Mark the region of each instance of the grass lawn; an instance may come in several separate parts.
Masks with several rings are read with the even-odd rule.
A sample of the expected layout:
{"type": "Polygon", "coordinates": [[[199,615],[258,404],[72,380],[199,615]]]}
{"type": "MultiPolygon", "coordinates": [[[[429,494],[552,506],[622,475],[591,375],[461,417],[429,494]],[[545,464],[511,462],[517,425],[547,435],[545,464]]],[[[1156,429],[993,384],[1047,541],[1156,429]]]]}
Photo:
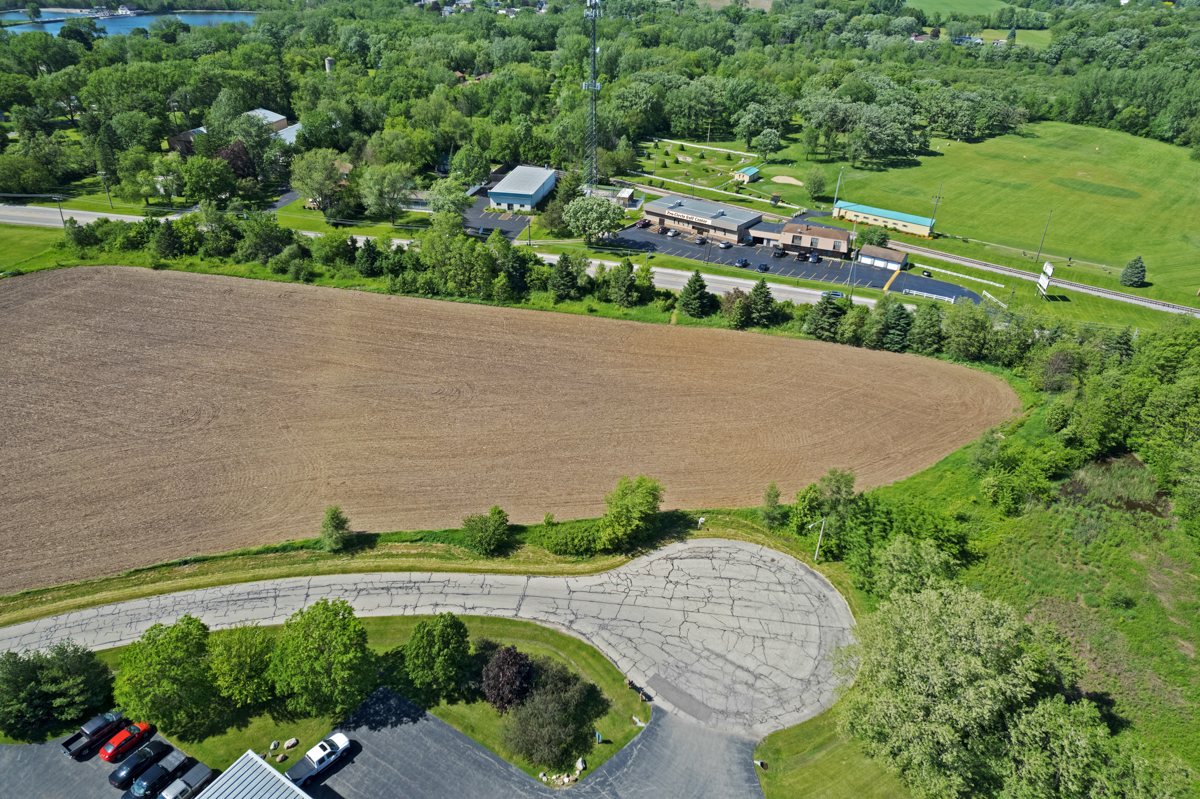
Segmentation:
{"type": "MultiPolygon", "coordinates": [[[[1068,279],[1200,307],[1200,278],[1194,266],[1200,259],[1200,197],[1194,189],[1200,181],[1200,166],[1182,148],[1117,132],[1052,122],[1027,125],[1024,132],[978,142],[950,142],[940,137],[933,139],[934,154],[919,157],[917,166],[893,168],[845,167],[839,199],[925,216],[933,211],[932,201],[941,185],[943,202],[937,214],[937,229],[945,234],[1004,245],[1023,268],[1037,272],[1041,266],[1018,258],[1020,251],[1036,252],[1049,214],[1053,212],[1043,252],[1065,260],[1068,256],[1100,265],[1077,264],[1070,268],[1068,279]],[[1124,264],[1138,254],[1145,258],[1150,286],[1131,290],[1120,287],[1117,279],[1124,264]],[[1136,219],[1136,236],[1130,233],[1136,219]]],[[[789,175],[798,179],[820,158],[806,164],[793,144],[779,156],[798,158],[795,168],[772,164],[763,168],[764,175],[789,175]]],[[[803,205],[806,198],[802,187],[773,183],[785,201],[803,205]]],[[[822,164],[831,190],[843,164],[822,164]]],[[[954,251],[943,238],[932,245],[954,251]]]]}
{"type": "Polygon", "coordinates": [[[322,213],[304,208],[305,203],[304,199],[298,199],[278,210],[276,216],[281,226],[296,230],[324,233],[335,232],[351,232],[357,235],[399,238],[411,238],[417,231],[414,227],[428,227],[430,215],[417,212],[405,212],[397,216],[395,228],[387,220],[377,223],[366,220],[335,229],[326,222],[322,213]]]}
{"type": "Polygon", "coordinates": [[[907,4],[914,8],[922,10],[929,14],[936,12],[941,12],[942,16],[947,18],[953,13],[971,15],[990,14],[1002,8],[1006,5],[1002,0],[909,0],[907,4]]]}
{"type": "Polygon", "coordinates": [[[766,763],[767,771],[757,770],[765,799],[792,799],[797,796],[809,799],[868,799],[891,797],[899,798],[911,796],[901,780],[864,754],[856,742],[842,740],[836,731],[835,711],[831,709],[799,725],[772,733],[762,740],[755,749],[754,758],[766,763]]]}
{"type": "MultiPolygon", "coordinates": [[[[139,216],[144,215],[167,215],[187,206],[183,198],[175,197],[173,205],[163,201],[153,201],[148,205],[144,203],[127,203],[114,195],[111,199],[111,208],[101,178],[91,175],[64,186],[58,187],[54,190],[69,198],[62,202],[62,208],[64,212],[72,210],[139,216]]],[[[54,200],[40,199],[31,201],[30,205],[55,208],[57,204],[54,200]]]]}
{"type": "MultiPolygon", "coordinates": [[[[1016,44],[1031,47],[1035,49],[1043,49],[1049,45],[1051,40],[1051,33],[1050,29],[1038,30],[1029,30],[1017,29],[1016,44]]],[[[977,35],[985,41],[985,46],[992,46],[992,42],[996,40],[1006,40],[1008,35],[1008,29],[984,29],[977,35]]]]}
{"type": "Polygon", "coordinates": [[[0,249],[0,271],[7,271],[21,266],[32,259],[39,259],[56,242],[62,238],[62,231],[58,229],[15,225],[0,225],[0,238],[5,243],[0,249]]]}

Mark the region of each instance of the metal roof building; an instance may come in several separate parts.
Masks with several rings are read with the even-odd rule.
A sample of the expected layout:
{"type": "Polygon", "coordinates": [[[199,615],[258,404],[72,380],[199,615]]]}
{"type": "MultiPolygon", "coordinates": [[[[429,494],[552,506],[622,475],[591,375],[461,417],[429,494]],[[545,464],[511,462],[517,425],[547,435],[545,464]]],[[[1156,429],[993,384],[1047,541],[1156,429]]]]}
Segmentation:
{"type": "Polygon", "coordinates": [[[263,108],[258,108],[247,112],[245,115],[256,117],[277,131],[280,131],[287,127],[287,121],[285,116],[263,108]]]}
{"type": "Polygon", "coordinates": [[[934,219],[838,200],[834,207],[833,214],[834,218],[843,218],[862,223],[892,228],[904,232],[924,236],[931,235],[934,224],[934,219]]]}
{"type": "Polygon", "coordinates": [[[556,175],[554,170],[529,166],[518,166],[510,172],[493,188],[488,193],[491,207],[507,210],[532,210],[555,186],[556,175]]]}
{"type": "Polygon", "coordinates": [[[203,799],[310,799],[309,795],[287,779],[252,751],[248,750],[203,791],[203,799]]]}
{"type": "Polygon", "coordinates": [[[645,215],[652,223],[733,242],[746,240],[750,235],[750,228],[762,222],[762,214],[744,209],[686,197],[666,196],[647,203],[644,207],[645,215]]]}

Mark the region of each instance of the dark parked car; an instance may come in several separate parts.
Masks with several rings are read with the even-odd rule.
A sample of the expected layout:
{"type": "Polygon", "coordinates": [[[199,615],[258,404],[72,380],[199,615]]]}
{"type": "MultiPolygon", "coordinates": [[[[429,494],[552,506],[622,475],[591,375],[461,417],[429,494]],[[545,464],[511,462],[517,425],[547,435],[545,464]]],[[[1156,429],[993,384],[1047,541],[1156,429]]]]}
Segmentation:
{"type": "Polygon", "coordinates": [[[694,243],[698,245],[703,245],[707,244],[707,239],[703,236],[698,236],[694,243]]]}
{"type": "Polygon", "coordinates": [[[745,257],[737,259],[734,263],[734,265],[739,268],[749,268],[749,261],[745,257]]]}
{"type": "Polygon", "coordinates": [[[123,795],[121,799],[153,799],[180,774],[189,759],[180,751],[174,750],[162,759],[149,767],[133,784],[123,795]]]}
{"type": "Polygon", "coordinates": [[[64,755],[73,759],[87,755],[88,752],[104,743],[123,726],[123,712],[116,710],[98,716],[85,723],[78,732],[62,742],[61,749],[64,755]]]}
{"type": "Polygon", "coordinates": [[[136,751],[109,775],[109,781],[112,786],[122,790],[127,789],[144,771],[171,751],[172,747],[164,742],[151,740],[147,745],[136,751]]]}
{"type": "Polygon", "coordinates": [[[730,249],[733,245],[726,241],[722,241],[717,244],[719,249],[730,249]]]}
{"type": "Polygon", "coordinates": [[[922,270],[922,276],[927,277],[932,277],[931,273],[927,270],[922,270]]]}
{"type": "Polygon", "coordinates": [[[668,229],[664,226],[659,225],[656,229],[655,232],[659,234],[663,234],[667,233],[668,229]]]}
{"type": "Polygon", "coordinates": [[[769,271],[769,267],[767,263],[761,263],[757,266],[756,271],[761,273],[769,271]]]}
{"type": "Polygon", "coordinates": [[[780,258],[784,257],[785,253],[784,249],[778,248],[773,248],[771,253],[771,257],[776,258],[780,258]]]}
{"type": "Polygon", "coordinates": [[[652,223],[649,219],[642,219],[635,223],[635,227],[640,229],[644,229],[650,227],[652,223]]]}
{"type": "Polygon", "coordinates": [[[812,263],[820,263],[822,259],[818,253],[811,253],[808,257],[808,261],[812,263]]]}

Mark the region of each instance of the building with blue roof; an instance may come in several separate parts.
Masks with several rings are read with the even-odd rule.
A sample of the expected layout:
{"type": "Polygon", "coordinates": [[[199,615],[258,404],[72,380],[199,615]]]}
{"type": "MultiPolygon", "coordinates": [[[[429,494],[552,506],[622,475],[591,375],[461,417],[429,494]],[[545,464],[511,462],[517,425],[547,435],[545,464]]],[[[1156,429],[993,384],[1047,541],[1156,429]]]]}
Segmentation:
{"type": "Polygon", "coordinates": [[[834,204],[833,217],[848,219],[862,224],[875,225],[893,229],[906,233],[927,237],[931,235],[934,224],[934,219],[843,201],[834,204]]]}
{"type": "Polygon", "coordinates": [[[733,175],[734,180],[739,182],[746,183],[757,181],[760,177],[759,170],[757,167],[745,167],[736,171],[733,175]]]}

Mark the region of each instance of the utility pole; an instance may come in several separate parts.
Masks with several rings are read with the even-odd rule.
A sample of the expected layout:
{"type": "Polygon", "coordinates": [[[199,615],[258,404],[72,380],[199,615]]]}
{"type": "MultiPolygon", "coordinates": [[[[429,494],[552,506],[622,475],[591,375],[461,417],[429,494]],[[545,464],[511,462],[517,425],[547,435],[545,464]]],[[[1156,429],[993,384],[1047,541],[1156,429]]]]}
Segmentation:
{"type": "MultiPolygon", "coordinates": [[[[824,517],[819,521],[821,525],[817,547],[814,556],[814,563],[818,560],[820,548],[823,537],[823,532],[825,528],[825,522],[828,517],[824,517]]],[[[810,529],[819,522],[814,522],[805,529],[810,529]]]]}
{"type": "Polygon", "coordinates": [[[110,210],[113,210],[113,205],[111,199],[111,195],[108,188],[106,180],[106,172],[100,170],[97,174],[102,178],[102,179],[110,207],[110,210]]]}
{"type": "Polygon", "coordinates": [[[1046,224],[1041,241],[1039,245],[1039,249],[1035,258],[1035,265],[1039,259],[1040,261],[1040,253],[1042,249],[1052,214],[1052,210],[1048,215],[1047,223],[1046,224]]]}
{"type": "Polygon", "coordinates": [[[839,176],[836,188],[835,189],[834,206],[836,207],[838,197],[840,190],[840,185],[842,178],[842,174],[844,171],[844,165],[839,172],[839,176]]]}
{"type": "Polygon", "coordinates": [[[65,229],[65,219],[63,216],[61,205],[61,196],[56,195],[55,198],[58,208],[60,215],[60,221],[65,229]]]}
{"type": "Polygon", "coordinates": [[[935,207],[933,217],[931,220],[930,233],[932,234],[934,225],[936,222],[936,217],[938,212],[938,208],[940,204],[940,196],[942,192],[942,187],[944,184],[944,179],[939,185],[939,190],[937,196],[933,202],[935,207]]]}
{"type": "Polygon", "coordinates": [[[589,99],[586,136],[586,148],[584,178],[585,194],[593,194],[598,181],[598,97],[601,87],[598,81],[597,56],[598,52],[597,39],[597,22],[601,15],[601,0],[585,0],[585,18],[591,22],[591,50],[590,81],[583,82],[583,88],[588,94],[589,99]]]}

